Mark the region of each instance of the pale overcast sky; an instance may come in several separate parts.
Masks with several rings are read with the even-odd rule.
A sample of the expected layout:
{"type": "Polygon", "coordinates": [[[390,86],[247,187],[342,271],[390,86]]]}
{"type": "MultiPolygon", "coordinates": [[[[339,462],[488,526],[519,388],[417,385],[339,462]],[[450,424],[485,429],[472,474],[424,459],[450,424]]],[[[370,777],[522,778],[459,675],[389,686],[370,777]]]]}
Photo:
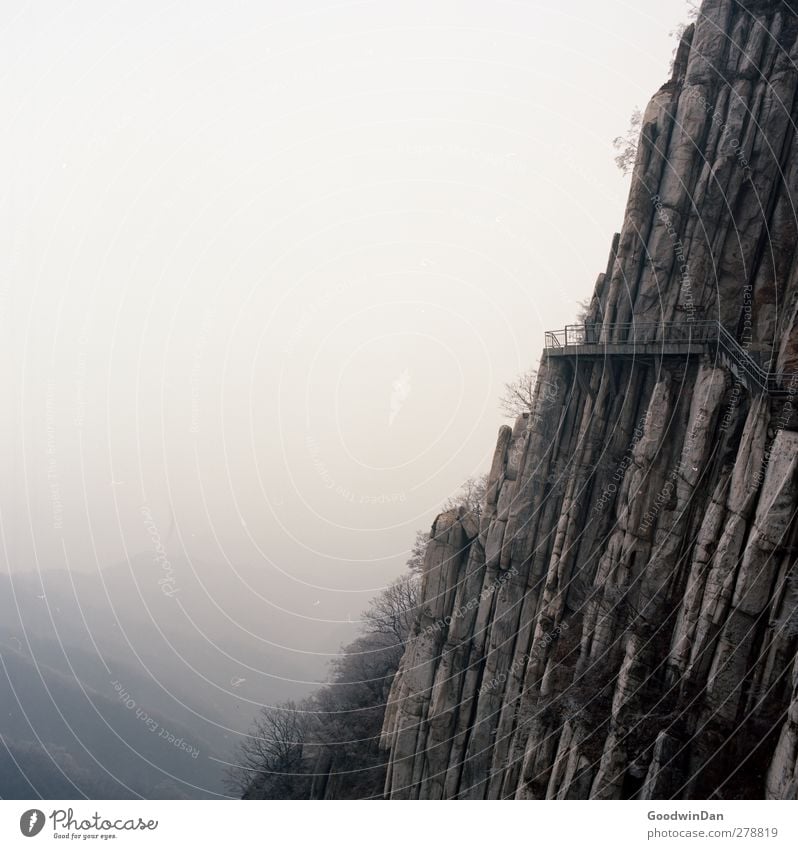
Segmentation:
{"type": "Polygon", "coordinates": [[[686,0],[535,2],[125,2],[6,2],[0,11],[0,72],[2,76],[2,379],[9,390],[3,408],[2,526],[5,569],[107,566],[151,551],[141,507],[149,509],[176,561],[183,556],[223,574],[246,574],[295,616],[338,621],[357,614],[374,591],[400,572],[416,528],[429,526],[438,506],[468,477],[487,471],[501,417],[496,403],[503,383],[539,360],[544,330],[569,322],[605,264],[612,235],[620,226],[629,183],[614,166],[611,141],[667,77],[675,26],[686,18],[686,0]]]}

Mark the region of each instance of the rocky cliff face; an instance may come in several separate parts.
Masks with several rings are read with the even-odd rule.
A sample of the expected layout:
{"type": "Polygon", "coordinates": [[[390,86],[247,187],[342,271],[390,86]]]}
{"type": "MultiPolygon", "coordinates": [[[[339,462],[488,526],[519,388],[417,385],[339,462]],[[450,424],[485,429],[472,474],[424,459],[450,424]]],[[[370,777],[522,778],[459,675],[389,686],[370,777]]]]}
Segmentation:
{"type": "MultiPolygon", "coordinates": [[[[798,426],[793,407],[798,378],[778,397],[748,389],[709,348],[703,356],[610,356],[588,360],[543,355],[534,413],[499,431],[484,512],[478,522],[461,511],[437,517],[426,559],[422,610],[392,688],[382,740],[390,755],[385,795],[399,798],[797,798],[798,794],[798,664],[796,658],[798,426]]],[[[589,317],[610,340],[622,323],[719,321],[753,357],[784,373],[798,369],[798,310],[796,89],[798,85],[798,12],[783,0],[707,0],[679,49],[672,77],[654,96],[645,113],[626,217],[595,289],[589,317]]]]}

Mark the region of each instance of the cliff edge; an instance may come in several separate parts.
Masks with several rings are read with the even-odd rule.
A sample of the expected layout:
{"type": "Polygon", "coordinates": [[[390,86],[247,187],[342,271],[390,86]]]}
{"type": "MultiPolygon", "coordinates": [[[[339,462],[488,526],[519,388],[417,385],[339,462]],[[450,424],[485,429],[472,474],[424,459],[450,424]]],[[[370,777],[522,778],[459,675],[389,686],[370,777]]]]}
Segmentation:
{"type": "Polygon", "coordinates": [[[385,796],[396,798],[798,798],[798,566],[798,418],[794,412],[798,364],[798,151],[795,122],[798,81],[798,14],[790,2],[707,0],[678,50],[672,76],[646,108],[623,228],[596,284],[586,325],[571,340],[552,337],[540,364],[535,410],[499,432],[484,510],[478,522],[460,510],[437,518],[426,555],[421,612],[392,687],[381,739],[389,754],[385,796]],[[673,328],[694,337],[697,345],[671,345],[673,328]]]}

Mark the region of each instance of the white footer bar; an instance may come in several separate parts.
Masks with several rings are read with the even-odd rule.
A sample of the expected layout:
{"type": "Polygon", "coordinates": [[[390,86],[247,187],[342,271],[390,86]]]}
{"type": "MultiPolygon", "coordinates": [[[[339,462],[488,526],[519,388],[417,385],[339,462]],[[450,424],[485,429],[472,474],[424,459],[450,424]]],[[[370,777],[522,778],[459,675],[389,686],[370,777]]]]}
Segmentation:
{"type": "Polygon", "coordinates": [[[798,847],[798,802],[750,801],[720,802],[604,802],[596,801],[510,802],[392,802],[85,801],[0,801],[0,847],[72,844],[160,847],[279,847],[346,847],[350,849],[426,849],[437,846],[458,849],[488,849],[493,846],[530,847],[561,846],[603,847],[684,846],[739,847],[798,847]]]}

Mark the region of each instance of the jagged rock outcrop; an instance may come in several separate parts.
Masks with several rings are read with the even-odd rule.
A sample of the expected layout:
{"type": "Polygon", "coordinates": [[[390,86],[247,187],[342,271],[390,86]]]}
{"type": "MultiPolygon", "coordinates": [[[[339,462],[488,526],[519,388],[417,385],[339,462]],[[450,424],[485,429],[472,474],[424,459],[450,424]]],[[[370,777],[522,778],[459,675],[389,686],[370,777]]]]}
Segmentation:
{"type": "MultiPolygon", "coordinates": [[[[500,431],[479,528],[463,514],[445,513],[436,521],[425,567],[424,607],[394,682],[383,730],[383,745],[391,750],[385,794],[394,798],[796,798],[798,794],[798,666],[796,662],[798,460],[797,377],[780,397],[751,391],[711,351],[699,357],[542,357],[534,412],[500,431]]],[[[795,124],[798,81],[798,14],[790,2],[707,0],[677,53],[673,74],[646,108],[626,216],[605,272],[598,277],[588,319],[612,342],[621,324],[718,320],[753,358],[782,373],[798,370],[798,143],[795,124]]]]}

